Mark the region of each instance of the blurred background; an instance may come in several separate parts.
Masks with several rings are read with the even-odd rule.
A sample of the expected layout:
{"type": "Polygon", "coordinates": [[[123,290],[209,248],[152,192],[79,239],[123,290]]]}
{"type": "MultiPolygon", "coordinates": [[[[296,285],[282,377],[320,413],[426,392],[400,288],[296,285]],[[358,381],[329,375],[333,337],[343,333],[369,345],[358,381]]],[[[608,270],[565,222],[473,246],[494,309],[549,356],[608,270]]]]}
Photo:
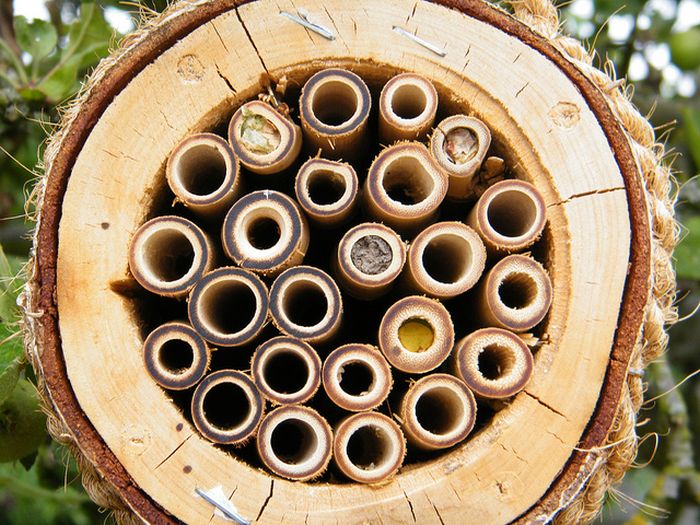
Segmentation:
{"type": "MultiPolygon", "coordinates": [[[[75,464],[66,451],[51,442],[38,409],[31,368],[25,366],[17,324],[16,297],[23,283],[17,274],[28,257],[32,224],[25,219],[25,203],[38,174],[45,139],[57,124],[60,105],[76,93],[88,72],[116,45],[122,35],[134,28],[140,12],[161,11],[167,1],[0,0],[0,524],[90,524],[109,520],[84,494],[75,464]]],[[[642,410],[638,432],[645,438],[635,467],[610,496],[601,519],[602,523],[639,525],[647,523],[700,524],[700,474],[696,467],[700,443],[700,378],[691,377],[677,389],[673,387],[700,368],[700,316],[691,316],[700,302],[700,122],[700,0],[575,0],[561,4],[565,31],[595,47],[599,59],[612,59],[619,77],[626,76],[635,83],[634,101],[644,114],[649,114],[659,136],[667,144],[668,158],[677,171],[679,194],[677,213],[683,225],[683,239],[675,255],[680,290],[678,304],[682,321],[672,329],[669,353],[647,369],[648,397],[670,392],[642,410]]]]}

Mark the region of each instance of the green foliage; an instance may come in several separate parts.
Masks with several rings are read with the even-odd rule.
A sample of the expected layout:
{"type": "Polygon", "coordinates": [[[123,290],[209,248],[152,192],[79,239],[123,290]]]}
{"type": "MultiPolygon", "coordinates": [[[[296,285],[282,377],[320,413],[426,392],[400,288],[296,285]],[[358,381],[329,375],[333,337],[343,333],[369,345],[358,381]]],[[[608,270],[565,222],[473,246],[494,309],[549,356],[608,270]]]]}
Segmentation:
{"type": "Polygon", "coordinates": [[[693,70],[700,67],[700,27],[695,27],[685,31],[671,35],[669,41],[672,59],[675,64],[682,69],[687,70],[693,70]]]}

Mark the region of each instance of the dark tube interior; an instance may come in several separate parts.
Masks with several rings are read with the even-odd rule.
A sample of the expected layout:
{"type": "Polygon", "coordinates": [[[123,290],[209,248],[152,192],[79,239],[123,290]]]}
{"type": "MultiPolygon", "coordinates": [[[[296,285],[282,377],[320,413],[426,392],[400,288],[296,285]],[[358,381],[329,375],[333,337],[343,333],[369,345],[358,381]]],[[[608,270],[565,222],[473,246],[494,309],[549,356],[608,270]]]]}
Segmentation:
{"type": "Polygon", "coordinates": [[[453,432],[462,419],[464,414],[464,408],[462,402],[455,392],[448,388],[444,387],[436,387],[423,392],[417,401],[415,408],[416,418],[421,427],[433,434],[437,435],[441,435],[453,432]]]}
{"type": "Polygon", "coordinates": [[[184,277],[191,269],[194,261],[195,253],[192,244],[186,235],[178,230],[165,228],[153,232],[144,243],[145,261],[152,273],[160,280],[166,282],[174,282],[184,277]]]}
{"type": "Polygon", "coordinates": [[[468,270],[471,265],[472,259],[472,254],[470,246],[466,240],[452,234],[445,234],[436,236],[428,242],[423,252],[422,259],[424,267],[429,276],[436,281],[447,284],[452,284],[459,281],[468,270]]]}
{"type": "Polygon", "coordinates": [[[181,154],[174,169],[174,174],[180,181],[185,190],[194,195],[202,196],[209,195],[221,187],[225,180],[226,174],[226,161],[218,149],[209,145],[197,144],[181,154]]]}
{"type": "Polygon", "coordinates": [[[515,359],[513,355],[513,350],[505,346],[497,344],[492,344],[485,347],[478,356],[478,367],[479,371],[483,377],[489,380],[497,380],[508,374],[515,364],[515,359]]]}
{"type": "Polygon", "coordinates": [[[255,316],[257,309],[257,302],[255,294],[248,285],[239,281],[218,281],[207,288],[200,298],[202,322],[210,329],[222,334],[236,334],[245,328],[255,316]]]}
{"type": "Polygon", "coordinates": [[[318,325],[324,318],[328,310],[329,306],[325,293],[316,283],[309,281],[298,281],[289,285],[285,291],[284,306],[284,310],[289,320],[296,325],[306,327],[310,327],[318,325]]]}
{"type": "Polygon", "coordinates": [[[244,422],[248,416],[251,408],[249,400],[244,390],[238,384],[230,382],[222,382],[217,384],[206,392],[203,402],[203,409],[205,417],[210,424],[223,430],[228,430],[236,428],[244,422]]]}
{"type": "Polygon", "coordinates": [[[380,427],[370,424],[358,428],[350,437],[347,443],[347,455],[350,461],[356,466],[364,470],[374,470],[380,466],[388,459],[391,443],[384,430],[380,427]]]}
{"type": "Polygon", "coordinates": [[[174,374],[179,374],[183,373],[191,367],[194,361],[194,353],[191,344],[181,339],[169,339],[160,346],[159,353],[159,362],[164,369],[174,374]]]}
{"type": "Polygon", "coordinates": [[[344,178],[338,174],[331,171],[323,170],[318,170],[310,174],[307,181],[309,197],[311,201],[317,205],[330,205],[336,203],[342,198],[346,191],[346,183],[344,178]]]}
{"type": "Polygon", "coordinates": [[[281,229],[277,221],[269,217],[261,217],[252,221],[248,228],[247,232],[248,240],[253,247],[262,250],[271,248],[277,244],[281,237],[281,229]]]}
{"type": "Polygon", "coordinates": [[[328,126],[341,126],[350,120],[356,112],[359,102],[356,92],[344,82],[333,80],[324,83],[317,88],[314,94],[314,98],[312,104],[312,110],[318,120],[328,126]]]}
{"type": "Polygon", "coordinates": [[[421,115],[425,109],[428,101],[423,90],[412,84],[403,84],[397,87],[393,94],[391,102],[391,107],[394,114],[403,119],[412,119],[421,115]]]}
{"type": "Polygon", "coordinates": [[[537,218],[537,207],[535,201],[527,194],[521,191],[513,189],[501,192],[495,196],[488,205],[487,214],[488,222],[494,230],[505,237],[510,237],[515,238],[524,235],[531,229],[537,218]]]}
{"type": "Polygon", "coordinates": [[[393,200],[404,205],[413,205],[422,202],[429,197],[434,188],[434,182],[432,176],[425,168],[421,162],[412,156],[400,156],[391,160],[385,171],[382,183],[388,197],[393,200]]]}
{"type": "Polygon", "coordinates": [[[375,378],[373,369],[366,363],[362,361],[352,361],[343,365],[339,371],[340,378],[339,385],[343,391],[352,396],[361,396],[367,394],[374,384],[375,378]]]}
{"type": "Polygon", "coordinates": [[[281,394],[292,394],[298,392],[305,386],[308,379],[309,373],[308,365],[301,355],[291,351],[278,351],[271,356],[266,362],[263,370],[266,384],[273,390],[281,394]]]}
{"type": "Polygon", "coordinates": [[[292,419],[290,418],[279,423],[272,432],[270,440],[272,450],[277,457],[283,462],[292,465],[298,464],[308,460],[314,453],[318,445],[318,439],[313,429],[307,422],[300,419],[292,419]]]}
{"type": "Polygon", "coordinates": [[[537,285],[534,279],[528,274],[519,272],[514,272],[506,276],[500,284],[498,291],[500,299],[505,306],[512,309],[521,309],[530,305],[535,299],[537,295],[537,285]]]}

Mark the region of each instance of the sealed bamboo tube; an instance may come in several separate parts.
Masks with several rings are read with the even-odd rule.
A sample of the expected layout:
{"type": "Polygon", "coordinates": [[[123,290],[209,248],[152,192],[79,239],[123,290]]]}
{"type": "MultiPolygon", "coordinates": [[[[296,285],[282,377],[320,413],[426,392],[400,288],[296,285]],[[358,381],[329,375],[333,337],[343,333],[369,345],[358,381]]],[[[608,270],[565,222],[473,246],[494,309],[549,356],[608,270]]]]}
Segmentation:
{"type": "Polygon", "coordinates": [[[166,170],[166,177],[170,188],[182,204],[201,216],[220,216],[228,210],[240,193],[240,165],[229,144],[222,138],[211,133],[199,133],[186,138],[177,145],[168,159],[166,170]]]}
{"type": "Polygon", "coordinates": [[[464,440],[474,427],[477,408],[474,395],[459,379],[447,374],[434,374],[422,378],[411,385],[401,404],[400,417],[405,435],[411,444],[421,449],[434,450],[451,447],[464,440]]]}
{"type": "Polygon", "coordinates": [[[379,101],[379,138],[381,143],[388,145],[401,140],[422,140],[428,134],[434,123],[438,105],[438,94],[432,83],[426,78],[420,75],[412,73],[402,73],[394,77],[387,82],[382,90],[379,101]]]}
{"type": "Polygon", "coordinates": [[[438,367],[450,355],[454,342],[454,328],[449,312],[439,301],[420,296],[410,296],[400,300],[390,307],[382,319],[378,336],[380,349],[391,365],[404,372],[411,373],[426,373],[438,367]]]}
{"type": "Polygon", "coordinates": [[[208,375],[195,390],[191,404],[192,419],[199,432],[207,439],[215,443],[231,445],[242,445],[255,435],[263,416],[264,406],[262,397],[249,377],[240,371],[232,370],[221,370],[208,375]]]}
{"type": "Polygon", "coordinates": [[[479,301],[479,314],[484,324],[519,332],[523,332],[532,328],[543,320],[550,308],[553,294],[550,278],[540,263],[529,257],[522,255],[511,255],[501,260],[487,273],[480,286],[479,301]]]}
{"type": "Polygon", "coordinates": [[[324,388],[328,396],[336,405],[345,410],[352,411],[364,411],[373,409],[380,405],[387,397],[392,387],[392,376],[390,367],[386,360],[377,348],[370,345],[360,344],[347,344],[336,349],[328,355],[323,365],[322,379],[324,388]]]}
{"type": "Polygon", "coordinates": [[[274,410],[265,417],[260,427],[257,440],[257,448],[260,459],[273,473],[290,480],[306,481],[319,476],[326,470],[332,456],[333,437],[331,429],[325,419],[314,410],[305,406],[287,405],[274,410]]]}
{"type": "Polygon", "coordinates": [[[327,274],[318,268],[306,266],[299,266],[286,270],[273,282],[270,292],[270,307],[273,323],[282,333],[310,342],[323,342],[333,337],[341,324],[343,308],[341,294],[334,280],[327,274]]]}
{"type": "Polygon", "coordinates": [[[164,388],[171,390],[184,390],[195,386],[204,376],[208,370],[211,358],[211,352],[204,340],[190,325],[180,322],[171,322],[159,326],[148,335],[143,345],[144,363],[148,372],[155,381],[164,388]]]}
{"type": "Polygon", "coordinates": [[[353,297],[363,300],[372,300],[388,292],[403,269],[406,259],[406,246],[398,234],[386,226],[376,223],[363,223],[352,228],[344,235],[339,244],[336,256],[333,262],[336,277],[343,288],[353,297]]]}
{"type": "Polygon", "coordinates": [[[300,99],[300,113],[305,142],[315,153],[320,149],[325,157],[336,159],[353,159],[362,154],[367,131],[368,119],[371,107],[371,95],[367,86],[359,76],[347,70],[331,68],[315,73],[303,87],[300,99]]]}
{"type": "Polygon", "coordinates": [[[199,281],[190,294],[188,305],[188,313],[191,324],[206,340],[215,345],[229,347],[242,345],[250,341],[259,334],[267,322],[269,307],[268,289],[261,279],[255,274],[240,268],[224,267],[211,272],[199,281]]]}
{"type": "Polygon", "coordinates": [[[335,462],[340,471],[351,480],[362,483],[378,483],[389,479],[396,473],[403,463],[406,450],[405,439],[399,426],[390,418],[377,412],[363,412],[346,417],[335,429],[333,452],[335,462]]]}
{"type": "Polygon", "coordinates": [[[300,264],[303,260],[309,245],[309,233],[306,221],[295,202],[289,197],[277,191],[262,190],[245,195],[235,203],[225,218],[222,231],[223,248],[227,256],[241,267],[267,276],[275,276],[288,267],[300,264]]]}
{"type": "Polygon", "coordinates": [[[132,237],[129,252],[129,268],[136,281],[146,290],[160,295],[180,298],[186,295],[200,278],[213,267],[214,257],[211,242],[203,231],[189,220],[174,216],[163,216],[149,221],[142,225],[132,237]]]}
{"type": "Polygon", "coordinates": [[[317,391],[321,382],[321,361],[316,351],[309,345],[301,340],[290,337],[279,336],[271,339],[258,346],[252,357],[251,366],[251,371],[254,382],[262,394],[272,403],[281,405],[307,402],[317,391]]]}
{"type": "Polygon", "coordinates": [[[430,226],[421,232],[414,240],[409,248],[406,269],[404,273],[406,282],[410,288],[424,294],[442,299],[454,297],[468,291],[478,282],[484,270],[486,259],[486,251],[482,241],[473,229],[460,222],[441,222],[430,226]]]}
{"type": "Polygon", "coordinates": [[[478,171],[488,151],[491,141],[491,134],[487,126],[478,119],[464,115],[454,115],[443,120],[436,127],[430,141],[430,151],[437,163],[449,176],[449,184],[448,197],[455,199],[464,199],[471,196],[473,188],[473,178],[478,171]]]}
{"type": "Polygon", "coordinates": [[[359,186],[357,175],[353,167],[349,164],[317,158],[312,158],[302,165],[295,180],[295,193],[298,203],[312,222],[321,227],[334,227],[347,221],[355,210],[359,186]]]}
{"type": "Polygon", "coordinates": [[[521,338],[509,331],[497,328],[485,328],[471,333],[457,343],[453,356],[454,371],[477,396],[488,399],[498,399],[511,397],[524,389],[531,377],[534,365],[532,354],[521,338]]]}
{"type": "Polygon", "coordinates": [[[532,184],[519,180],[505,180],[495,184],[486,190],[472,210],[468,218],[468,224],[473,227],[482,238],[490,253],[501,254],[521,251],[531,246],[541,235],[546,222],[546,208],[544,200],[540,193],[532,184]]]}
{"type": "Polygon", "coordinates": [[[413,231],[428,223],[437,213],[439,207],[445,197],[448,187],[447,177],[434,162],[425,146],[416,142],[402,142],[385,149],[376,157],[369,170],[365,184],[364,201],[367,213],[375,219],[399,231],[413,231]]]}
{"type": "Polygon", "coordinates": [[[302,144],[301,132],[298,126],[278,112],[271,106],[261,101],[251,101],[240,107],[234,114],[230,122],[228,130],[229,140],[236,155],[244,166],[256,174],[267,175],[277,173],[286,169],[295,161],[300,152],[302,144]]]}

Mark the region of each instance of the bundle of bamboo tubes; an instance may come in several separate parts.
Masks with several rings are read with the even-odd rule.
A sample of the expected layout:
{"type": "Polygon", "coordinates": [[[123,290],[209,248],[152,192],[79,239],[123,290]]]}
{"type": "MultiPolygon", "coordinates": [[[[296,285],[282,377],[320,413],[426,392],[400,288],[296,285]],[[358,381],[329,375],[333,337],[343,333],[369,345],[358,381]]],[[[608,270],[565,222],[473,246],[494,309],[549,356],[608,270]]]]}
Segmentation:
{"type": "Polygon", "coordinates": [[[129,267],[134,278],[146,290],[150,309],[159,312],[143,344],[144,363],[153,380],[168,391],[201,435],[249,463],[266,467],[271,473],[291,480],[344,479],[374,484],[392,477],[404,464],[425,461],[462,442],[526,386],[532,373],[538,330],[552,303],[553,287],[545,267],[532,253],[543,253],[541,236],[547,222],[544,200],[534,185],[513,178],[506,163],[493,153],[488,125],[471,115],[442,113],[438,93],[430,80],[414,73],[398,74],[388,81],[376,96],[361,77],[349,70],[330,68],[308,78],[297,101],[280,90],[239,106],[228,123],[226,139],[212,131],[188,136],[172,151],[166,169],[166,180],[177,204],[170,210],[143,223],[130,240],[129,267]]]}

